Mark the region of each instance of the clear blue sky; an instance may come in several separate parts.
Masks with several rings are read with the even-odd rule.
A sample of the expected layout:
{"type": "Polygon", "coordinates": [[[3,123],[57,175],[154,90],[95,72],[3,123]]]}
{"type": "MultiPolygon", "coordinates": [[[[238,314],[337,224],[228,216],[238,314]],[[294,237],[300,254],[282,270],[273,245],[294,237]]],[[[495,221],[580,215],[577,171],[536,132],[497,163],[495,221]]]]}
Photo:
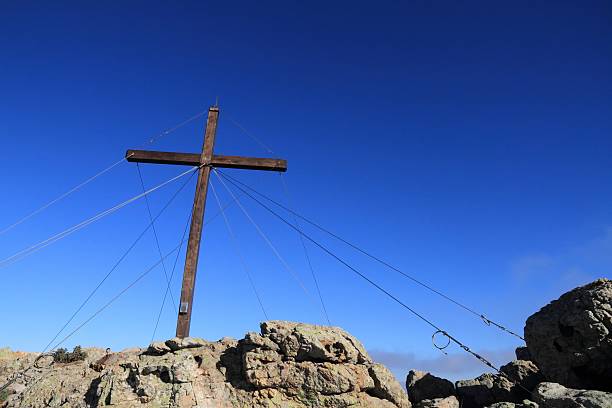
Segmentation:
{"type": "MultiPolygon", "coordinates": [[[[0,226],[7,226],[122,157],[127,148],[137,148],[149,138],[207,108],[219,97],[221,112],[216,152],[228,154],[271,155],[232,123],[231,117],[290,163],[286,180],[297,210],[521,333],[525,317],[572,286],[609,275],[612,267],[612,81],[612,9],[608,1],[408,2],[307,2],[182,3],[120,2],[99,4],[31,2],[6,2],[0,6],[0,114],[2,202],[0,226]]],[[[40,351],[148,222],[144,201],[140,201],[21,261],[0,269],[3,313],[0,345],[40,351]]],[[[359,337],[371,352],[402,376],[412,366],[450,375],[465,375],[485,369],[464,361],[460,350],[451,347],[448,359],[430,345],[431,329],[311,246],[310,252],[332,322],[359,337]]],[[[263,317],[222,223],[218,217],[205,228],[191,333],[213,340],[255,330],[263,317]]],[[[0,255],[3,259],[142,191],[135,165],[123,163],[85,188],[0,237],[0,255]]],[[[472,316],[318,234],[314,235],[417,310],[498,363],[520,342],[485,326],[472,316]]],[[[325,323],[320,310],[287,273],[234,204],[227,211],[270,318],[325,323]]],[[[165,286],[159,267],[66,343],[120,348],[148,344],[165,286]]],[[[148,233],[73,324],[79,324],[158,258],[153,236],[148,233]]],[[[314,295],[315,291],[297,236],[244,198],[245,205],[314,295]]],[[[193,179],[156,225],[164,253],[179,243],[193,195],[193,179]]],[[[160,150],[197,151],[201,147],[203,120],[190,123],[150,146],[160,150]]],[[[286,203],[278,174],[234,171],[231,174],[286,203]]],[[[142,165],[144,180],[151,187],[183,171],[182,167],[142,165]]],[[[174,332],[175,312],[167,306],[156,338],[170,338],[174,332]]],[[[159,211],[180,184],[175,183],[150,196],[153,212],[159,211]]],[[[182,257],[172,287],[175,298],[179,296],[182,257]]],[[[210,195],[206,215],[215,215],[218,207],[210,195]]],[[[223,202],[230,199],[217,182],[223,202]]]]}

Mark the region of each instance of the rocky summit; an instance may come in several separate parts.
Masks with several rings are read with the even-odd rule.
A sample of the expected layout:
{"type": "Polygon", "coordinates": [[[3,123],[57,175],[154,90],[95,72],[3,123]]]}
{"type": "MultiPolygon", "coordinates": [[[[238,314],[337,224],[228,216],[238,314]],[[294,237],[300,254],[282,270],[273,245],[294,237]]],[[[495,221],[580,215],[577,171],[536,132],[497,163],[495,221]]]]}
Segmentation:
{"type": "Polygon", "coordinates": [[[58,407],[90,408],[107,406],[126,407],[161,407],[218,408],[225,407],[296,408],[300,407],[329,408],[612,408],[612,280],[600,279],[562,295],[527,319],[524,335],[527,344],[516,349],[517,359],[499,367],[499,372],[485,373],[475,378],[452,382],[423,371],[412,370],[407,374],[406,392],[386,368],[372,360],[359,341],[341,329],[281,321],[263,322],[259,333],[249,333],[241,340],[225,338],[213,343],[197,338],[175,339],[151,344],[147,349],[130,349],[119,352],[90,349],[69,354],[63,353],[60,358],[0,349],[0,385],[9,382],[11,386],[0,390],[0,408],[19,407],[29,408],[58,407]],[[76,355],[80,356],[77,361],[69,362],[76,355]]]}
{"type": "Polygon", "coordinates": [[[532,359],[536,361],[545,377],[551,381],[571,387],[612,391],[612,280],[601,279],[587,285],[575,289],[563,295],[527,319],[525,330],[525,339],[532,359]]]}
{"type": "Polygon", "coordinates": [[[359,341],[341,329],[280,321],[262,322],[260,333],[248,333],[243,340],[223,339],[214,343],[195,338],[175,339],[152,344],[146,349],[131,349],[116,353],[99,349],[86,349],[86,360],[69,363],[54,363],[31,353],[18,353],[5,350],[0,354],[0,383],[16,379],[0,396],[0,407],[100,407],[105,406],[128,407],[326,407],[362,407],[407,408],[411,405],[404,390],[390,372],[382,365],[374,363],[359,341]],[[18,377],[13,376],[36,362],[35,367],[18,377]]]}
{"type": "Polygon", "coordinates": [[[425,372],[411,370],[407,377],[406,386],[410,400],[416,408],[612,408],[612,334],[612,280],[600,279],[587,285],[576,288],[550,303],[527,319],[524,335],[527,344],[516,349],[517,359],[500,367],[498,373],[485,373],[473,379],[459,380],[454,384],[425,372]]]}

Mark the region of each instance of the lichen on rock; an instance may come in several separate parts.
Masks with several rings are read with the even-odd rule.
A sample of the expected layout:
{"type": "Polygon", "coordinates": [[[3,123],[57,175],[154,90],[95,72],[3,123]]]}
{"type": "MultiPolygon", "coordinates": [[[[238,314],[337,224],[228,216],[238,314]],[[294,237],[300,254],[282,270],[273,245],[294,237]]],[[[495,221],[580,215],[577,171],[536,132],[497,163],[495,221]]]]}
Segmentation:
{"type": "Polygon", "coordinates": [[[612,408],[612,393],[610,393],[594,390],[584,390],[570,389],[556,383],[544,382],[537,387],[534,393],[535,400],[541,407],[562,408],[612,408]]]}
{"type": "MultiPolygon", "coordinates": [[[[359,341],[341,329],[281,321],[272,321],[261,324],[261,333],[249,333],[240,341],[225,338],[217,342],[209,342],[198,338],[175,339],[151,344],[146,350],[132,349],[117,353],[110,353],[97,349],[87,349],[87,360],[66,364],[55,364],[49,367],[33,370],[11,389],[11,394],[5,403],[6,407],[20,407],[37,408],[63,406],[82,408],[111,406],[124,407],[251,407],[282,408],[316,407],[335,408],[354,407],[411,408],[404,389],[384,366],[373,362],[359,341]]],[[[24,362],[12,365],[10,370],[0,371],[0,381],[4,381],[11,372],[26,367],[25,360],[32,361],[35,355],[26,355],[24,362]]]]}

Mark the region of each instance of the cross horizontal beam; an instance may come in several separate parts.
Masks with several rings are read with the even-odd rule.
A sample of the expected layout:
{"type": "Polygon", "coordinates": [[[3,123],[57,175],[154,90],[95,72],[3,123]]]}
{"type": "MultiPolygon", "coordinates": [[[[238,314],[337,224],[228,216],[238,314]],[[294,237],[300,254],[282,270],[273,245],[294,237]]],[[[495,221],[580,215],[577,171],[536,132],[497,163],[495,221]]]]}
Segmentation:
{"type": "MultiPolygon", "coordinates": [[[[213,155],[209,164],[214,167],[223,168],[231,168],[244,169],[285,172],[287,169],[287,161],[280,159],[256,158],[237,156],[233,156],[213,155]]],[[[127,161],[145,163],[182,165],[197,166],[201,166],[201,154],[153,151],[135,150],[127,150],[126,155],[127,161]]]]}

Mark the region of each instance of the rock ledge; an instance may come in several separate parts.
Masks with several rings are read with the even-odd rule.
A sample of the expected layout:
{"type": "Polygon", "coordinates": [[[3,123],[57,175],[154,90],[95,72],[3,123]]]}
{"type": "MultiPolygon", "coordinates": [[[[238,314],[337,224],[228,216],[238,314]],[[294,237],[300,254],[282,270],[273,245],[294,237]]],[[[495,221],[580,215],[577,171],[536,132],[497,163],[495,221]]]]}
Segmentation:
{"type": "MultiPolygon", "coordinates": [[[[50,367],[30,370],[27,376],[18,379],[8,390],[0,407],[22,407],[37,408],[63,406],[79,408],[111,406],[126,407],[295,407],[323,407],[330,408],[355,407],[408,408],[412,407],[405,392],[395,378],[384,366],[374,363],[359,341],[341,329],[281,321],[262,322],[261,333],[249,333],[240,341],[225,338],[217,342],[209,342],[198,338],[174,339],[150,345],[146,350],[132,349],[117,353],[108,353],[99,349],[87,349],[88,360],[69,364],[55,364],[50,367]]],[[[37,354],[4,352],[0,358],[0,379],[2,383],[14,373],[32,363],[37,354]]]]}

